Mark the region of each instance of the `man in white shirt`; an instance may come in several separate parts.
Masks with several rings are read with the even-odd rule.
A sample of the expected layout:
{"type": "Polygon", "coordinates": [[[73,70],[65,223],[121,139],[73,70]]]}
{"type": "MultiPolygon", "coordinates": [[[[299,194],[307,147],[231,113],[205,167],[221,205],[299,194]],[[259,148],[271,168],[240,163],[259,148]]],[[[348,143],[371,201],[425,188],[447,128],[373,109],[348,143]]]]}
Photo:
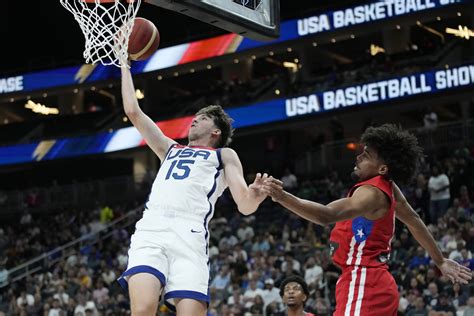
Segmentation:
{"type": "Polygon", "coordinates": [[[258,295],[259,295],[263,298],[264,293],[262,289],[258,288],[257,289],[257,284],[255,280],[250,280],[249,282],[249,286],[245,292],[244,295],[243,300],[245,304],[245,308],[250,308],[254,303],[254,298],[258,295]]]}
{"type": "Polygon", "coordinates": [[[322,266],[317,265],[315,260],[314,257],[309,257],[306,263],[306,268],[304,276],[305,281],[308,285],[310,288],[315,283],[322,277],[323,271],[321,267],[322,266]]]}
{"type": "Polygon", "coordinates": [[[429,177],[428,187],[430,194],[430,215],[431,223],[436,225],[439,218],[443,216],[446,212],[449,205],[450,199],[450,184],[449,179],[445,173],[440,172],[439,167],[435,166],[432,169],[432,174],[430,178],[429,177]]]}
{"type": "Polygon", "coordinates": [[[281,310],[280,305],[282,302],[282,300],[279,293],[279,289],[275,288],[274,285],[274,280],[272,279],[266,279],[264,285],[265,283],[265,289],[263,290],[264,294],[263,294],[262,298],[264,302],[264,308],[263,310],[265,311],[268,305],[274,303],[278,305],[276,310],[281,310]]]}

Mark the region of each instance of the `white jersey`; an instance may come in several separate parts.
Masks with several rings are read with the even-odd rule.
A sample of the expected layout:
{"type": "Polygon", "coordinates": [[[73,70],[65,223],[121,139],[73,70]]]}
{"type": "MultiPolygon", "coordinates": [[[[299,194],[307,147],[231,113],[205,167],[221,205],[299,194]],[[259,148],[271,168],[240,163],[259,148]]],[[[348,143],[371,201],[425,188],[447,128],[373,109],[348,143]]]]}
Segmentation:
{"type": "Polygon", "coordinates": [[[214,212],[214,206],[217,199],[227,187],[224,177],[224,172],[221,157],[220,149],[215,149],[206,147],[184,146],[177,144],[173,144],[168,151],[162,163],[153,185],[146,207],[148,210],[159,211],[173,211],[184,212],[187,216],[195,218],[200,218],[206,226],[212,217],[214,212]]]}

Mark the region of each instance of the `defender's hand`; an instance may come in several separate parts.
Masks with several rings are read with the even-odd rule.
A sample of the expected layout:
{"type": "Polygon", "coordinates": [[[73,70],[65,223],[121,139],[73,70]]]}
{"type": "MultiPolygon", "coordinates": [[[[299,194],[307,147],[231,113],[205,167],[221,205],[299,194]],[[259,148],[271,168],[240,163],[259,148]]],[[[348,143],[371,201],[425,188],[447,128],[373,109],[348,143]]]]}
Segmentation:
{"type": "Polygon", "coordinates": [[[450,279],[452,283],[458,282],[462,284],[468,284],[472,277],[472,273],[470,269],[450,259],[445,259],[439,267],[443,275],[450,279]]]}
{"type": "Polygon", "coordinates": [[[273,201],[277,202],[281,200],[283,196],[285,191],[283,189],[283,182],[279,180],[272,177],[268,177],[264,182],[262,187],[264,192],[268,195],[271,196],[273,201]]]}

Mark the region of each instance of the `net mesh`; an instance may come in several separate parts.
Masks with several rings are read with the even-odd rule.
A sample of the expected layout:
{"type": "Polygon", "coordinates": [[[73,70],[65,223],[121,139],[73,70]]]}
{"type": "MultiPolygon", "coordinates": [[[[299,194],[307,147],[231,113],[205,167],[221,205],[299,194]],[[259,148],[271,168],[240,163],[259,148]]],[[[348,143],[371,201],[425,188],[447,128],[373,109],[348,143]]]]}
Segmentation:
{"type": "Polygon", "coordinates": [[[85,0],[60,0],[61,4],[69,11],[73,14],[75,19],[79,24],[85,38],[85,48],[83,53],[86,63],[109,65],[114,65],[118,67],[128,66],[128,42],[133,26],[135,18],[142,0],[128,0],[124,1],[118,0],[94,0],[86,3],[85,0]]]}

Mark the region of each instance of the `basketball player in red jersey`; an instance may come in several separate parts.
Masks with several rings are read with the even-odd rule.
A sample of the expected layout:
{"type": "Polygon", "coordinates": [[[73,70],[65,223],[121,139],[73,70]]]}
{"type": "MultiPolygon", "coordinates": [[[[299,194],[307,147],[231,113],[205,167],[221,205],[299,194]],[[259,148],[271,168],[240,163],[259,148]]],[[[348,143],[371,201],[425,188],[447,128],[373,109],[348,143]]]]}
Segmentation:
{"type": "Polygon", "coordinates": [[[271,178],[265,182],[264,189],[274,200],[301,217],[320,225],[336,224],[331,233],[330,243],[333,260],[342,270],[336,289],[336,310],[333,316],[350,316],[354,315],[373,316],[389,316],[396,315],[399,302],[399,297],[396,284],[388,269],[387,263],[390,255],[390,244],[394,234],[395,216],[404,223],[421,246],[426,249],[434,262],[445,276],[453,282],[467,283],[472,278],[470,270],[449,259],[444,258],[427,228],[418,215],[410,206],[401,192],[394,182],[407,182],[414,174],[422,151],[413,135],[391,124],[386,124],[379,127],[369,127],[361,137],[361,143],[365,145],[363,152],[357,156],[353,174],[353,178],[358,181],[349,192],[348,196],[325,205],[298,198],[283,190],[281,181],[271,178]]]}

